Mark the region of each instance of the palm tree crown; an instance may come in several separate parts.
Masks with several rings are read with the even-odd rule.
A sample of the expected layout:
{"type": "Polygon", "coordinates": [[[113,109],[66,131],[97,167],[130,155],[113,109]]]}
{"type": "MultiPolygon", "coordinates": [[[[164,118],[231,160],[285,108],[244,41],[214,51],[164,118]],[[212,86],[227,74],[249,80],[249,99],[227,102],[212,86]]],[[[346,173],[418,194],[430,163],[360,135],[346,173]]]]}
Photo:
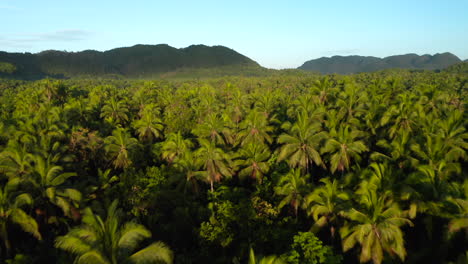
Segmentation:
{"type": "Polygon", "coordinates": [[[70,230],[66,235],[58,237],[55,242],[56,247],[76,255],[75,263],[80,264],[108,264],[131,263],[172,263],[173,257],[171,250],[162,242],[155,242],[140,250],[136,251],[139,245],[143,240],[151,237],[151,232],[142,225],[133,222],[121,223],[121,210],[117,209],[118,201],[114,201],[107,210],[107,217],[104,219],[97,215],[89,208],[85,209],[81,226],[76,227],[70,230]]]}

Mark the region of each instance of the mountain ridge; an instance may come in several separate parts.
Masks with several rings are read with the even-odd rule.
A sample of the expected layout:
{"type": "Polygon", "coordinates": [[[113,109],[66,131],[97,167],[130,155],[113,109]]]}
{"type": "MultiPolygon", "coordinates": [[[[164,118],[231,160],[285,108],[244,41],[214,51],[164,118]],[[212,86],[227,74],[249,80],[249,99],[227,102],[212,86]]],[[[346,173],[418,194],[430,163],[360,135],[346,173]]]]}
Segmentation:
{"type": "Polygon", "coordinates": [[[370,72],[387,69],[396,68],[408,69],[427,70],[439,70],[463,61],[453,54],[448,52],[438,53],[432,55],[426,54],[422,55],[418,55],[414,53],[410,53],[401,55],[394,55],[381,58],[370,56],[362,56],[358,55],[323,57],[307,61],[297,69],[309,71],[316,71],[325,74],[331,74],[335,73],[340,74],[350,74],[362,72],[370,72]]]}
{"type": "Polygon", "coordinates": [[[32,78],[40,78],[45,76],[62,77],[117,75],[126,77],[147,76],[153,76],[164,73],[176,71],[183,69],[192,69],[229,68],[230,72],[236,72],[236,67],[241,71],[247,68],[254,71],[264,69],[258,63],[232,49],[222,46],[191,45],[184,48],[175,48],[165,44],[150,45],[138,44],[130,47],[121,47],[105,51],[87,50],[72,52],[53,50],[47,50],[36,53],[11,53],[0,51],[0,62],[13,64],[16,68],[14,75],[32,78]]]}

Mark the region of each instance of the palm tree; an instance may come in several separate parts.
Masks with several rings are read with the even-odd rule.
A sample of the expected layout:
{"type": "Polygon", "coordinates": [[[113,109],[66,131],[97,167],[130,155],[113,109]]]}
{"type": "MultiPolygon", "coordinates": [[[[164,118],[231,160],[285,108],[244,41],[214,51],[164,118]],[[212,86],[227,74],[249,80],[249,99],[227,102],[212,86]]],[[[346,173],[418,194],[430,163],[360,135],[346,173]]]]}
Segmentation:
{"type": "Polygon", "coordinates": [[[76,227],[72,229],[65,235],[57,238],[55,244],[56,247],[76,255],[75,263],[80,264],[107,264],[130,263],[173,263],[173,256],[171,251],[163,242],[155,242],[140,250],[136,251],[140,243],[145,239],[151,238],[151,232],[142,225],[133,222],[121,223],[121,211],[117,207],[119,202],[115,201],[109,207],[107,211],[107,217],[104,219],[97,215],[89,208],[85,209],[81,226],[76,227]]]}
{"type": "Polygon", "coordinates": [[[313,84],[313,86],[311,90],[312,93],[317,95],[319,103],[324,104],[326,103],[331,99],[329,98],[335,94],[337,89],[333,87],[331,82],[328,76],[326,76],[318,80],[316,80],[313,84]]]}
{"type": "Polygon", "coordinates": [[[351,163],[353,159],[359,162],[361,158],[360,154],[365,151],[369,151],[363,140],[361,140],[364,134],[362,131],[356,130],[350,130],[349,126],[347,125],[339,128],[338,133],[331,133],[323,149],[322,148],[322,153],[328,153],[331,155],[330,160],[330,167],[333,174],[337,170],[342,172],[350,167],[351,163]]]}
{"type": "Polygon", "coordinates": [[[52,98],[57,96],[59,92],[59,90],[63,84],[59,81],[54,81],[50,79],[47,78],[47,79],[42,80],[41,83],[42,88],[45,95],[48,103],[52,102],[52,98]]]}
{"type": "Polygon", "coordinates": [[[295,117],[297,113],[303,113],[301,112],[310,113],[319,108],[317,104],[314,103],[312,95],[308,94],[304,94],[306,95],[301,95],[296,98],[288,109],[287,112],[288,117],[295,117]]]}
{"type": "Polygon", "coordinates": [[[216,113],[210,113],[205,117],[201,123],[196,126],[192,131],[193,134],[200,138],[208,139],[216,144],[220,145],[224,145],[227,143],[232,143],[232,139],[230,130],[228,128],[224,117],[216,113]]]}
{"type": "Polygon", "coordinates": [[[444,141],[444,145],[450,149],[450,152],[455,152],[459,154],[455,159],[459,158],[467,159],[466,154],[467,149],[468,151],[468,133],[466,130],[466,121],[461,110],[458,109],[450,112],[448,117],[439,121],[438,124],[440,135],[444,141]]]}
{"type": "Polygon", "coordinates": [[[189,187],[193,192],[198,193],[199,191],[199,186],[198,181],[203,181],[205,176],[206,176],[203,171],[199,171],[202,165],[200,160],[196,159],[195,155],[192,151],[188,150],[179,156],[174,162],[174,167],[181,171],[183,176],[179,186],[183,188],[184,194],[189,187]]]}
{"type": "Polygon", "coordinates": [[[120,101],[119,102],[116,98],[112,97],[110,100],[105,103],[101,110],[101,117],[106,119],[109,123],[114,124],[123,124],[129,120],[128,115],[128,111],[127,107],[124,102],[120,101]]]}
{"type": "Polygon", "coordinates": [[[215,146],[214,143],[208,141],[204,139],[198,139],[200,146],[195,155],[197,160],[198,158],[202,164],[202,168],[204,169],[205,179],[210,183],[210,187],[212,192],[214,191],[214,182],[220,182],[222,177],[231,177],[232,173],[229,165],[231,162],[230,158],[222,149],[215,146]]]}
{"type": "Polygon", "coordinates": [[[15,141],[11,141],[15,143],[11,143],[4,151],[0,153],[0,171],[10,178],[17,177],[22,177],[28,174],[31,170],[31,164],[32,154],[28,153],[24,144],[19,143],[15,141]]]}
{"type": "Polygon", "coordinates": [[[271,155],[271,153],[267,146],[260,144],[255,144],[252,143],[245,145],[238,150],[238,154],[237,158],[235,162],[236,167],[240,167],[238,174],[241,178],[248,177],[255,179],[260,183],[262,182],[263,175],[268,172],[270,166],[269,165],[268,161],[271,155]]]}
{"type": "Polygon", "coordinates": [[[309,176],[307,174],[303,176],[300,168],[290,170],[287,174],[281,177],[275,189],[275,194],[279,195],[284,197],[280,202],[278,206],[280,209],[289,203],[294,210],[295,216],[297,216],[300,205],[303,204],[306,188],[307,190],[307,185],[306,181],[309,176]]]}
{"type": "Polygon", "coordinates": [[[269,134],[273,131],[273,127],[269,125],[269,120],[265,114],[255,110],[251,110],[248,114],[244,120],[240,124],[240,130],[239,135],[241,139],[241,145],[248,143],[257,143],[257,144],[266,142],[271,143],[273,139],[269,134]]]}
{"type": "Polygon", "coordinates": [[[453,167],[449,165],[447,169],[445,163],[441,163],[439,167],[435,167],[427,165],[419,165],[416,167],[417,171],[409,175],[404,181],[405,187],[405,195],[409,196],[409,197],[416,208],[418,212],[423,212],[430,216],[443,217],[450,217],[451,215],[447,209],[450,209],[447,205],[453,188],[452,183],[448,180],[448,176],[453,173],[460,174],[461,172],[459,166],[453,167]]]}
{"type": "MultiPolygon", "coordinates": [[[[226,107],[227,113],[229,113],[231,120],[235,125],[236,130],[238,127],[239,122],[241,121],[244,116],[248,103],[248,96],[241,92],[241,91],[237,89],[233,91],[232,90],[232,94],[229,99],[228,104],[226,107]]],[[[231,88],[233,87],[229,87],[227,88],[231,88]]]]}
{"type": "Polygon", "coordinates": [[[109,136],[104,140],[106,152],[107,152],[113,162],[115,168],[128,168],[132,163],[131,157],[132,153],[138,146],[138,140],[130,136],[128,132],[121,128],[117,128],[112,132],[112,136],[109,136]]]}
{"type": "Polygon", "coordinates": [[[367,95],[363,92],[355,85],[351,83],[346,83],[345,88],[344,86],[344,91],[340,93],[337,101],[337,105],[341,107],[340,109],[340,113],[348,123],[348,124],[356,122],[356,118],[362,116],[366,111],[364,103],[367,99],[367,95]]]}
{"type": "Polygon", "coordinates": [[[117,176],[112,174],[110,169],[103,171],[99,168],[98,169],[98,173],[96,178],[91,181],[95,184],[90,184],[89,189],[88,188],[89,193],[88,198],[93,199],[103,198],[100,196],[105,196],[105,191],[109,189],[112,185],[120,180],[121,179],[117,176]]]}
{"type": "Polygon", "coordinates": [[[166,136],[166,140],[162,143],[162,152],[161,157],[165,160],[170,164],[186,152],[189,151],[193,144],[192,143],[189,139],[184,139],[180,131],[176,133],[171,133],[166,136]]]}
{"type": "Polygon", "coordinates": [[[81,98],[73,98],[69,100],[65,104],[63,109],[64,111],[64,116],[67,121],[68,125],[72,126],[74,124],[78,124],[82,126],[85,126],[89,118],[88,117],[91,109],[90,108],[88,100],[80,97],[81,98]]]}
{"type": "Polygon", "coordinates": [[[324,127],[327,129],[329,134],[336,134],[337,132],[337,130],[341,125],[343,121],[341,120],[343,119],[342,117],[337,110],[333,109],[330,109],[326,111],[326,113],[324,123],[324,127]]]}
{"type": "Polygon", "coordinates": [[[389,137],[392,138],[397,134],[403,132],[410,132],[414,131],[417,126],[417,121],[419,118],[419,114],[421,111],[421,105],[415,103],[415,95],[407,93],[399,94],[400,103],[397,105],[391,105],[385,113],[384,113],[380,122],[381,126],[389,125],[388,132],[389,130],[389,137]]]}
{"type": "Polygon", "coordinates": [[[409,132],[402,132],[391,140],[382,139],[378,141],[376,145],[386,150],[386,153],[382,153],[377,151],[371,154],[370,158],[375,161],[390,160],[396,163],[399,168],[406,168],[410,166],[410,165],[414,166],[417,164],[417,160],[413,156],[410,148],[412,140],[409,132]]]}
{"type": "Polygon", "coordinates": [[[251,248],[250,247],[249,256],[249,260],[248,264],[285,264],[286,262],[280,257],[273,255],[260,258],[260,257],[255,256],[254,250],[251,248]]]}
{"type": "Polygon", "coordinates": [[[19,186],[22,181],[20,178],[16,177],[9,180],[0,190],[0,235],[6,253],[4,257],[8,258],[12,248],[9,237],[9,230],[11,230],[10,224],[18,225],[24,231],[29,233],[40,240],[42,239],[38,229],[38,223],[22,209],[25,206],[29,206],[33,204],[33,198],[27,193],[18,193],[19,186]]]}
{"type": "Polygon", "coordinates": [[[147,142],[152,143],[156,139],[162,137],[162,132],[163,128],[162,121],[155,114],[153,109],[147,107],[143,111],[141,119],[136,120],[133,125],[139,138],[143,142],[147,142]]]}
{"type": "Polygon", "coordinates": [[[345,208],[344,206],[346,201],[350,199],[349,195],[345,192],[339,189],[339,184],[336,179],[332,181],[328,178],[324,178],[320,180],[324,185],[317,188],[305,198],[305,202],[304,204],[307,209],[308,214],[312,216],[315,222],[312,228],[313,232],[327,225],[330,227],[330,233],[332,237],[334,237],[336,224],[337,224],[338,216],[342,213],[345,208]]]}
{"type": "Polygon", "coordinates": [[[407,224],[412,225],[411,221],[405,217],[403,212],[399,208],[396,202],[391,199],[391,194],[389,191],[382,193],[378,193],[376,186],[366,182],[368,188],[362,188],[356,193],[359,197],[360,210],[354,208],[342,214],[351,221],[340,230],[343,241],[343,251],[347,251],[352,248],[357,244],[361,245],[360,261],[362,264],[371,260],[374,264],[381,264],[384,257],[384,251],[392,256],[397,255],[403,262],[406,255],[404,244],[403,232],[400,227],[407,224]]]}
{"type": "Polygon", "coordinates": [[[459,214],[455,217],[449,223],[449,231],[452,233],[456,232],[462,229],[466,229],[465,230],[468,235],[468,180],[465,180],[462,186],[463,190],[464,197],[463,198],[459,198],[453,199],[453,201],[457,206],[459,209],[459,214]]]}
{"type": "Polygon", "coordinates": [[[277,140],[279,144],[283,144],[280,149],[278,157],[278,161],[287,160],[289,165],[294,168],[299,167],[303,168],[307,174],[309,168],[315,161],[315,164],[324,166],[323,162],[319,153],[320,144],[325,135],[325,134],[321,129],[321,124],[317,122],[311,122],[306,113],[302,111],[298,116],[297,122],[292,125],[288,122],[283,125],[283,129],[287,130],[288,132],[280,135],[277,140]]]}
{"type": "Polygon", "coordinates": [[[454,146],[447,143],[440,134],[435,135],[425,134],[425,140],[420,144],[415,143],[410,147],[420,162],[420,164],[427,165],[430,169],[438,172],[438,174],[441,178],[445,178],[454,172],[460,171],[460,164],[458,160],[465,155],[465,151],[462,146],[454,146]]]}
{"type": "Polygon", "coordinates": [[[40,156],[35,156],[34,158],[33,171],[27,176],[35,189],[40,193],[39,206],[40,211],[47,214],[50,209],[49,205],[52,204],[61,208],[66,216],[72,216],[72,211],[77,204],[81,199],[81,193],[77,190],[73,188],[69,188],[64,185],[69,178],[78,176],[73,172],[63,172],[63,167],[52,164],[49,159],[45,159],[40,156]],[[41,211],[45,209],[45,212],[41,211]]]}
{"type": "Polygon", "coordinates": [[[270,91],[268,92],[264,92],[256,96],[255,107],[261,113],[267,118],[270,117],[277,104],[277,94],[275,94],[275,92],[270,91]]]}
{"type": "Polygon", "coordinates": [[[429,84],[422,86],[421,96],[419,100],[419,103],[423,106],[425,114],[426,113],[435,114],[433,115],[439,116],[442,109],[443,104],[442,106],[443,101],[442,100],[445,94],[446,93],[442,93],[442,91],[438,85],[429,84]]]}

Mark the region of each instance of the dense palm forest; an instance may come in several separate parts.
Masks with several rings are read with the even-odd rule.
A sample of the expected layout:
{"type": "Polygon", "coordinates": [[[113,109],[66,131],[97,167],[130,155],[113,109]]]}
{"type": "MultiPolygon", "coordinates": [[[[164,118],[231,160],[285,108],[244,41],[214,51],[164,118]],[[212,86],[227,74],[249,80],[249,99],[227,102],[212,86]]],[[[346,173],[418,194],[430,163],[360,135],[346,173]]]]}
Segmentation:
{"type": "Polygon", "coordinates": [[[8,263],[234,263],[468,263],[468,121],[467,116],[468,76],[463,73],[410,72],[401,70],[343,76],[289,75],[257,78],[237,77],[192,81],[78,80],[0,81],[0,215],[1,261],[8,263]]]}

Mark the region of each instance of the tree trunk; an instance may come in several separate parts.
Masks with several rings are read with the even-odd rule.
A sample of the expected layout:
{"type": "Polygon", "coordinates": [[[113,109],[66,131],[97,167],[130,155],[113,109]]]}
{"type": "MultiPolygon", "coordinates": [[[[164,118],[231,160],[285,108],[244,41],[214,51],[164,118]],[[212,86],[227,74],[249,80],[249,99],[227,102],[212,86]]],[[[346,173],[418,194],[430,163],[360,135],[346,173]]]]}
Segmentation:
{"type": "Polygon", "coordinates": [[[6,223],[4,221],[1,225],[1,230],[2,234],[1,234],[3,242],[4,242],[5,249],[5,253],[3,254],[4,260],[10,258],[11,248],[11,244],[8,237],[8,231],[6,227],[6,223]]]}

